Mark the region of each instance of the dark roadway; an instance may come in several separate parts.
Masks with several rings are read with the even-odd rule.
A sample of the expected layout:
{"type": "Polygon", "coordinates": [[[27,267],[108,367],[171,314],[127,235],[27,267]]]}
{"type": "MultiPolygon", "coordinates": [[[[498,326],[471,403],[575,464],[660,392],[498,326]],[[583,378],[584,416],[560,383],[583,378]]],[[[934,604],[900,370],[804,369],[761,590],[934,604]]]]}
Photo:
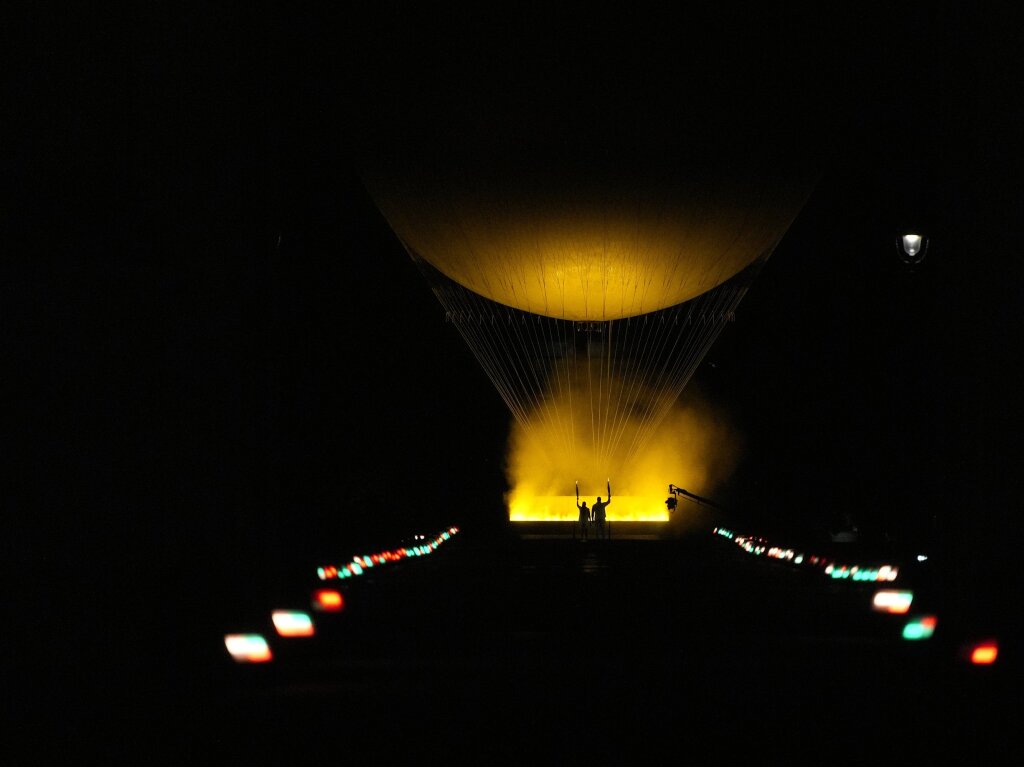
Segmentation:
{"type": "MultiPolygon", "coordinates": [[[[315,615],[317,637],[272,640],[274,660],[266,665],[233,665],[226,654],[180,709],[185,752],[202,747],[225,756],[246,753],[376,755],[389,764],[410,748],[416,761],[446,761],[459,752],[499,762],[527,757],[534,761],[599,763],[613,754],[659,754],[667,747],[702,758],[722,758],[739,747],[751,757],[819,752],[829,764],[862,757],[884,763],[898,755],[919,758],[955,746],[1006,764],[1019,747],[1011,736],[1020,701],[1016,680],[1016,649],[1003,638],[1000,660],[991,667],[969,666],[957,654],[971,629],[945,610],[940,578],[923,566],[905,567],[895,585],[915,589],[914,610],[938,614],[939,624],[931,640],[910,643],[899,636],[906,618],[870,610],[875,584],[833,580],[822,573],[749,554],[708,528],[676,536],[630,536],[622,525],[610,541],[578,541],[564,528],[556,535],[482,535],[462,531],[427,557],[390,564],[343,582],[348,603],[343,613],[315,615]]],[[[309,590],[322,584],[310,573],[309,590]]]]}

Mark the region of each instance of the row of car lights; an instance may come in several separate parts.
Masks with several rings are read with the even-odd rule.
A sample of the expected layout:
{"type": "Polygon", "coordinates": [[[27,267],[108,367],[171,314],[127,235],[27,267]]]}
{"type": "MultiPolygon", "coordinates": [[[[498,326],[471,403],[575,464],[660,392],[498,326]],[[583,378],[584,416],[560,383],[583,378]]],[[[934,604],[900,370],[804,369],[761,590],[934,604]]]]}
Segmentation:
{"type": "MultiPolygon", "coordinates": [[[[417,545],[360,556],[354,556],[351,562],[340,566],[328,565],[317,568],[317,577],[321,580],[342,579],[361,575],[368,569],[391,562],[430,554],[460,531],[457,527],[451,527],[427,541],[426,536],[417,535],[416,539],[425,542],[417,545]]],[[[260,633],[237,633],[224,635],[224,644],[231,657],[238,663],[266,663],[273,660],[273,653],[266,638],[260,633]]],[[[315,635],[314,621],[308,612],[280,609],[272,611],[271,617],[276,633],[283,638],[310,637],[315,635]]],[[[314,590],[311,596],[312,607],[316,612],[337,613],[344,609],[344,595],[336,589],[323,588],[314,590]]]]}
{"type": "MultiPolygon", "coordinates": [[[[727,528],[715,527],[713,533],[732,541],[747,552],[758,556],[762,555],[796,565],[808,565],[817,568],[833,579],[847,579],[855,581],[892,582],[898,578],[899,568],[890,564],[873,567],[855,565],[838,565],[830,559],[815,555],[806,555],[789,548],[771,546],[762,538],[750,536],[738,536],[727,528]]],[[[910,641],[927,640],[934,634],[938,621],[937,616],[930,614],[909,615],[913,600],[913,591],[908,589],[885,589],[876,591],[872,599],[872,610],[883,613],[908,616],[901,633],[902,639],[910,641]]],[[[960,656],[972,665],[992,665],[998,656],[998,642],[994,639],[985,639],[977,642],[970,642],[960,648],[960,656]]],[[[919,554],[918,561],[925,561],[927,557],[919,554]]]]}
{"type": "MultiPolygon", "coordinates": [[[[441,533],[428,542],[414,546],[380,552],[373,554],[353,557],[352,561],[341,566],[331,565],[322,566],[317,568],[317,575],[320,580],[341,579],[361,575],[367,570],[376,566],[398,561],[406,558],[425,555],[431,553],[458,532],[458,528],[453,527],[441,533]]],[[[426,540],[424,536],[416,536],[421,540],[426,540]]]]}
{"type": "Polygon", "coordinates": [[[790,548],[769,545],[765,539],[754,536],[738,536],[726,528],[716,527],[713,532],[732,541],[749,553],[756,555],[762,555],[796,565],[804,565],[819,569],[825,574],[834,579],[847,579],[858,581],[891,582],[897,579],[899,572],[898,567],[886,564],[876,567],[839,564],[825,557],[816,555],[808,555],[790,548]]]}

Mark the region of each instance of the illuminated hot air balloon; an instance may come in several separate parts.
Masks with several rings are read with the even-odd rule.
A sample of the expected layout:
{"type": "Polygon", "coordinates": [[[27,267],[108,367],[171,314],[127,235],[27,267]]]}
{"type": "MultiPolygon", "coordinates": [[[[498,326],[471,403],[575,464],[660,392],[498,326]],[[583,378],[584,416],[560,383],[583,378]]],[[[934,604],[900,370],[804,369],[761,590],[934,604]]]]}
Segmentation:
{"type": "MultiPolygon", "coordinates": [[[[808,199],[819,172],[808,120],[817,105],[814,93],[773,88],[761,78],[722,71],[693,52],[646,50],[642,73],[631,58],[642,52],[621,44],[558,66],[558,41],[552,38],[519,57],[490,40],[456,48],[447,41],[421,41],[408,69],[392,71],[354,98],[352,143],[366,187],[525,433],[535,435],[549,463],[572,479],[620,477],[652,438],[763,265],[808,199]]],[[[392,51],[410,46],[409,38],[389,39],[392,51]]]]}

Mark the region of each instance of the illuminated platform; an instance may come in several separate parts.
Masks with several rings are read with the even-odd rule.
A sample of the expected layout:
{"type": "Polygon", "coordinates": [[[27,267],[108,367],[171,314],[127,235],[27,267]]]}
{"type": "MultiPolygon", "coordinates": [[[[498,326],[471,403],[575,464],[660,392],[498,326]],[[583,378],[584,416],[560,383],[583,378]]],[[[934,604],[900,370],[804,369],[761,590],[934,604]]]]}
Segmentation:
{"type": "MultiPolygon", "coordinates": [[[[577,522],[579,515],[576,496],[570,495],[544,496],[533,495],[528,497],[514,499],[510,502],[509,519],[512,523],[535,522],[577,522]]],[[[664,496],[623,496],[613,495],[612,502],[607,505],[607,521],[612,522],[664,523],[670,520],[664,496]]],[[[578,501],[585,502],[592,507],[597,495],[581,495],[578,501]]]]}
{"type": "MultiPolygon", "coordinates": [[[[592,528],[588,534],[587,542],[603,543],[607,541],[638,540],[649,540],[654,541],[680,537],[684,533],[679,526],[670,521],[654,522],[621,521],[608,524],[609,535],[607,539],[597,538],[592,528]]],[[[509,524],[513,534],[522,539],[529,540],[552,539],[581,540],[578,523],[561,521],[550,521],[546,522],[517,522],[509,524]]]]}

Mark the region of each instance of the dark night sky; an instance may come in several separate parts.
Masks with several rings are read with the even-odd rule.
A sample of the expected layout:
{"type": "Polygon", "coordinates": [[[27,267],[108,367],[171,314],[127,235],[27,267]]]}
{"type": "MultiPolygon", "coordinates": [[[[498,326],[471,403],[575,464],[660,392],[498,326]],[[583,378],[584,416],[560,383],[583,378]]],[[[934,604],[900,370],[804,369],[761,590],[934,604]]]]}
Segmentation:
{"type": "MultiPolygon", "coordinates": [[[[285,570],[412,525],[464,524],[499,521],[508,412],[353,174],[344,140],[347,115],[341,99],[372,39],[350,14],[292,11],[269,3],[190,13],[157,4],[119,18],[69,18],[58,8],[34,3],[21,59],[4,80],[16,118],[4,189],[15,202],[2,306],[15,424],[7,435],[8,462],[17,480],[5,511],[7,562],[34,582],[33,596],[65,585],[69,565],[81,568],[71,589],[85,606],[92,590],[124,588],[142,579],[159,593],[203,592],[208,603],[234,598],[239,610],[261,609],[285,570]]],[[[1003,18],[953,14],[939,19],[907,13],[911,43],[865,19],[848,41],[822,17],[825,39],[863,53],[847,74],[856,118],[809,204],[767,264],[696,378],[705,393],[728,409],[748,441],[747,455],[727,496],[759,523],[799,529],[821,503],[855,506],[881,525],[898,529],[938,508],[952,540],[990,547],[977,526],[1009,523],[1007,504],[1019,496],[1017,334],[1019,260],[1009,258],[1023,217],[1014,184],[1022,113],[1008,98],[1013,48],[981,40],[1007,27],[1003,18]],[[934,233],[933,248],[919,272],[908,274],[895,259],[893,233],[904,218],[920,219],[934,233]]],[[[385,4],[374,22],[417,28],[418,22],[385,4]]],[[[591,41],[605,19],[570,26],[591,41]]],[[[397,66],[419,67],[411,52],[397,66]]]]}

